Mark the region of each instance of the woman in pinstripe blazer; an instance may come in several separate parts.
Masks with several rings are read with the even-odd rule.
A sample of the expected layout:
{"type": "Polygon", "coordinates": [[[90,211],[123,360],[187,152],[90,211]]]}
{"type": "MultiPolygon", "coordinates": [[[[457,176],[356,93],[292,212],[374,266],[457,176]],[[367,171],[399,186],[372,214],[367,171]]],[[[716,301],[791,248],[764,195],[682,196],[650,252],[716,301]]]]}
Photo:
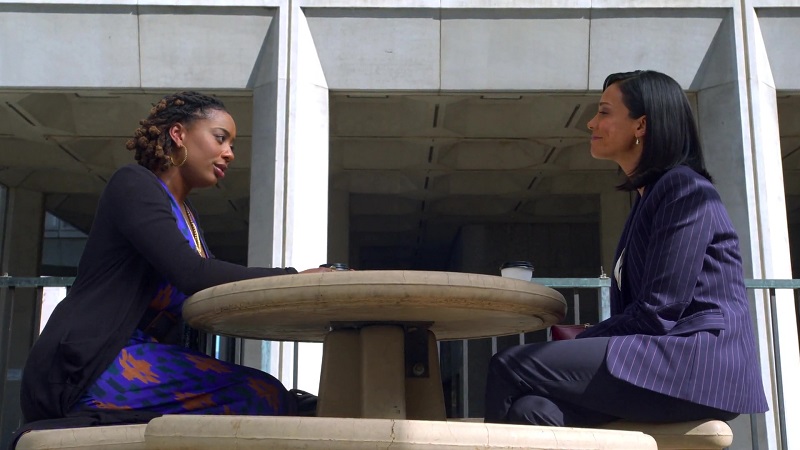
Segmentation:
{"type": "Polygon", "coordinates": [[[708,419],[730,420],[740,414],[765,412],[768,408],[763,389],[743,277],[738,237],[704,164],[691,106],[679,85],[671,77],[651,70],[611,74],[606,80],[596,116],[590,120],[592,157],[615,161],[628,177],[619,189],[636,192],[638,198],[628,218],[616,252],[611,294],[612,316],[579,335],[578,339],[513,347],[492,357],[486,389],[486,421],[565,426],[590,426],[618,419],[657,422],[669,422],[708,419]]]}

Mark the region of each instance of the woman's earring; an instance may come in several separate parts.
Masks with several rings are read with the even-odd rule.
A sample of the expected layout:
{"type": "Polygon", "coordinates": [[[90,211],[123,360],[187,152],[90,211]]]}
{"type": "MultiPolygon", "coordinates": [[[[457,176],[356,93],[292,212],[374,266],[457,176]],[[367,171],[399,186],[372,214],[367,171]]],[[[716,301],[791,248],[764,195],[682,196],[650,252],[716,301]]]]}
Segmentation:
{"type": "Polygon", "coordinates": [[[173,159],[172,155],[168,155],[168,159],[171,165],[178,167],[180,167],[184,165],[188,158],[188,148],[187,148],[183,145],[179,145],[179,147],[177,148],[183,149],[184,153],[184,157],[181,161],[180,163],[176,164],[173,159]]]}
{"type": "Polygon", "coordinates": [[[635,145],[639,145],[640,143],[639,139],[637,136],[635,143],[635,145]]]}

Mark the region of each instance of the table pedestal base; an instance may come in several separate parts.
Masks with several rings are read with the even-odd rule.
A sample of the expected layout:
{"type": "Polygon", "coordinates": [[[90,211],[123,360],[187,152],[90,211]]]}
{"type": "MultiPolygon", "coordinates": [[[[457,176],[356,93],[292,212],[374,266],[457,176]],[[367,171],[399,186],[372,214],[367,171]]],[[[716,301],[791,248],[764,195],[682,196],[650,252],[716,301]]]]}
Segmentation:
{"type": "Polygon", "coordinates": [[[317,417],[336,417],[398,419],[443,420],[446,416],[435,334],[427,330],[428,375],[424,377],[406,376],[405,363],[405,329],[400,325],[372,325],[356,329],[341,329],[330,332],[324,340],[317,417]]]}

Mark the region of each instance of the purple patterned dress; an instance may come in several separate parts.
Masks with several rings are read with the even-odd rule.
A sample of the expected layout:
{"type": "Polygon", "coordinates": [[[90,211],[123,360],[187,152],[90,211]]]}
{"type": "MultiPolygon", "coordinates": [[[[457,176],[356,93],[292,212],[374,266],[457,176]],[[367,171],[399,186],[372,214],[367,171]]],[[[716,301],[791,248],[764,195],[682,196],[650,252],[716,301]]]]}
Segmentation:
{"type": "MultiPolygon", "coordinates": [[[[90,387],[73,408],[106,410],[113,409],[145,410],[165,414],[230,414],[253,415],[288,415],[289,394],[279,380],[264,372],[247,367],[224,362],[180,346],[158,343],[155,339],[137,328],[116,359],[90,387]]],[[[165,280],[160,285],[148,308],[158,312],[165,311],[180,319],[183,302],[187,296],[180,292],[165,280]]],[[[198,249],[189,226],[184,219],[179,205],[170,193],[173,212],[182,233],[193,248],[198,249]]],[[[205,242],[199,243],[205,251],[205,242]]]]}

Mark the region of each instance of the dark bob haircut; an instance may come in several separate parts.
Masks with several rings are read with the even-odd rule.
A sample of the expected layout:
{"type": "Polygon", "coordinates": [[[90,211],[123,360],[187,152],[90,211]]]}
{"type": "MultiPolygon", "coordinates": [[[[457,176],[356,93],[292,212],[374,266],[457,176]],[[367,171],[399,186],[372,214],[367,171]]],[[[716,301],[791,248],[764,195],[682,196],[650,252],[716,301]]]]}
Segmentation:
{"type": "Polygon", "coordinates": [[[622,190],[632,191],[653,183],[669,170],[680,165],[688,166],[711,182],[711,177],[705,168],[701,145],[693,113],[685,93],[674,79],[662,73],[646,70],[611,74],[604,80],[603,91],[615,83],[622,93],[624,105],[630,110],[629,117],[635,119],[646,115],[646,132],[644,137],[642,154],[639,162],[625,183],[617,187],[622,190]]]}

